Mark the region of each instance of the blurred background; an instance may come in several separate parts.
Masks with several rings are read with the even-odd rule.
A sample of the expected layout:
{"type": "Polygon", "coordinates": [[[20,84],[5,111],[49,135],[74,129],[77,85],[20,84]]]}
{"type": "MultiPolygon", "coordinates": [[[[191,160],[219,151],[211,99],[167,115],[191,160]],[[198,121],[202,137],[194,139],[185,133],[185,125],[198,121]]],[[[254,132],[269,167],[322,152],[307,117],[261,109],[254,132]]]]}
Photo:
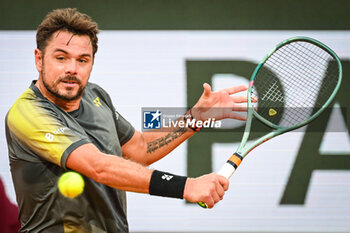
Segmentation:
{"type": "MultiPolygon", "coordinates": [[[[202,93],[202,83],[207,82],[216,90],[233,85],[247,84],[256,65],[275,45],[285,39],[296,36],[308,36],[325,43],[339,55],[343,65],[343,84],[331,108],[311,125],[301,130],[283,135],[270,141],[255,149],[244,161],[231,180],[230,187],[223,200],[214,209],[205,210],[181,200],[156,197],[142,194],[128,193],[128,216],[131,232],[209,232],[213,233],[264,232],[350,232],[350,141],[349,137],[350,73],[350,1],[346,0],[190,0],[165,1],[159,0],[116,0],[88,1],[0,0],[0,121],[0,177],[4,184],[6,194],[11,203],[16,203],[14,190],[8,163],[7,146],[5,136],[4,120],[7,112],[13,103],[38,75],[34,65],[35,30],[46,14],[56,8],[73,7],[91,16],[100,25],[99,47],[90,81],[98,84],[109,92],[117,110],[140,131],[142,127],[142,107],[191,107],[202,93]]],[[[235,150],[241,139],[244,123],[232,121],[222,132],[200,132],[152,167],[181,175],[196,176],[217,170],[235,150]]]]}

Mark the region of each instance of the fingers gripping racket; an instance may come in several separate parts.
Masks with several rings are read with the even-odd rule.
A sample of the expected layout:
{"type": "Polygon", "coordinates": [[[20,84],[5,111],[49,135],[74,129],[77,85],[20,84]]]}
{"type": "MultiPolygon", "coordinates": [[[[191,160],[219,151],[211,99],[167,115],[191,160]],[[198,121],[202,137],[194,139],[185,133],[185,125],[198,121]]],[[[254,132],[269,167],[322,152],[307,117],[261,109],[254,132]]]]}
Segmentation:
{"type": "MultiPolygon", "coordinates": [[[[335,53],[325,45],[320,42],[310,38],[304,37],[295,37],[286,40],[277,45],[262,61],[256,68],[251,78],[248,90],[248,108],[246,125],[241,142],[237,150],[229,159],[217,173],[229,179],[233,174],[245,156],[256,147],[272,138],[305,125],[309,123],[322,113],[334,98],[341,84],[342,72],[341,62],[335,53]],[[251,125],[253,117],[273,129],[273,130],[255,141],[247,145],[248,138],[251,130],[251,125]]],[[[203,202],[197,203],[204,208],[208,206],[203,202]]]]}

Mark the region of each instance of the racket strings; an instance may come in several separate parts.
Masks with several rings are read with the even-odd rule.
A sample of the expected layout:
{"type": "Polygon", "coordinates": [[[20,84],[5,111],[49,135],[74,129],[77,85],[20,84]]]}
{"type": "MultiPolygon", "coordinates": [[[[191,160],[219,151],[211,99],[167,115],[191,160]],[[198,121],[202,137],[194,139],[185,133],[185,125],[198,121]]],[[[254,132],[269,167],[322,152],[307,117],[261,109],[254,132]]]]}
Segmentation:
{"type": "MultiPolygon", "coordinates": [[[[289,94],[295,96],[294,100],[293,105],[295,108],[302,107],[306,107],[304,99],[306,98],[312,100],[318,95],[317,90],[310,89],[309,86],[311,84],[318,86],[322,84],[317,81],[319,80],[310,80],[313,76],[313,74],[309,72],[304,72],[304,75],[308,78],[306,79],[300,79],[298,85],[299,83],[299,89],[295,90],[294,80],[284,81],[286,80],[281,80],[283,86],[285,90],[289,90],[289,92],[293,91],[293,93],[289,93],[289,94]],[[311,90],[308,92],[301,92],[300,89],[305,87],[311,90]]],[[[294,72],[289,72],[289,71],[285,69],[281,69],[279,70],[284,76],[288,76],[289,78],[293,78],[298,75],[294,72]]],[[[309,105],[311,107],[313,103],[310,100],[309,105]]],[[[304,71],[304,68],[300,70],[304,71]]],[[[276,70],[275,66],[273,69],[276,70]]]]}
{"type": "Polygon", "coordinates": [[[319,104],[320,104],[327,101],[328,100],[329,92],[330,92],[334,89],[337,84],[338,83],[334,81],[337,79],[330,74],[339,74],[339,70],[337,65],[335,61],[331,61],[327,71],[327,75],[325,79],[324,80],[324,84],[323,86],[327,88],[321,88],[320,92],[320,96],[319,104]]]}
{"type": "Polygon", "coordinates": [[[302,92],[305,94],[312,94],[312,95],[316,101],[314,105],[321,108],[328,99],[337,83],[338,72],[338,68],[332,72],[326,71],[330,67],[335,67],[334,65],[332,66],[332,60],[335,60],[332,56],[322,49],[312,44],[303,42],[305,43],[298,42],[297,45],[301,47],[302,50],[306,49],[309,54],[307,55],[299,50],[297,52],[306,63],[309,63],[301,69],[305,74],[309,74],[307,79],[302,79],[304,86],[310,83],[312,84],[311,88],[307,89],[312,92],[302,92]],[[321,85],[326,85],[330,85],[327,89],[318,88],[314,88],[315,86],[322,87],[321,85]],[[332,79],[327,78],[330,74],[334,74],[332,79]],[[312,82],[305,83],[309,80],[312,82]]]}
{"type": "MultiPolygon", "coordinates": [[[[317,100],[318,96],[323,96],[325,94],[319,95],[320,88],[313,88],[316,87],[321,87],[323,80],[316,74],[324,72],[327,69],[324,64],[329,65],[328,58],[325,59],[324,52],[321,57],[319,51],[314,53],[314,48],[318,48],[314,46],[312,51],[310,50],[312,56],[316,55],[316,57],[312,57],[312,59],[306,56],[302,53],[301,59],[306,63],[308,63],[311,65],[305,69],[305,66],[301,66],[300,70],[308,77],[301,80],[307,80],[309,83],[302,82],[303,92],[298,91],[303,94],[305,98],[300,98],[300,94],[298,99],[304,103],[304,100],[308,100],[311,102],[310,103],[314,102],[314,106],[321,107],[328,98],[327,96],[326,100],[317,100]],[[310,91],[308,92],[304,91],[305,87],[310,91]],[[311,84],[311,89],[306,85],[311,84]],[[318,63],[314,62],[314,58],[318,63]],[[317,101],[311,101],[310,100],[315,100],[317,101]],[[322,72],[319,72],[320,69],[322,72]]],[[[297,113],[304,113],[302,120],[307,119],[312,112],[310,109],[302,109],[302,111],[297,111],[297,113]]],[[[301,51],[297,51],[299,56],[300,52],[301,51]]],[[[302,106],[300,107],[304,108],[307,106],[302,106]]],[[[295,119],[295,116],[290,118],[295,119]]],[[[329,57],[328,53],[325,55],[329,57]]],[[[327,76],[322,76],[325,77],[327,76]]]]}
{"type": "MultiPolygon", "coordinates": [[[[289,67],[280,66],[281,60],[285,63],[289,62],[294,65],[295,62],[298,62],[295,58],[290,56],[290,54],[285,52],[282,50],[278,52],[282,53],[280,54],[276,54],[276,56],[270,58],[269,62],[271,67],[271,71],[275,71],[278,70],[284,75],[282,76],[287,76],[292,78],[299,74],[295,73],[292,69],[291,71],[289,67]]],[[[306,69],[302,68],[301,69],[308,78],[311,78],[315,75],[306,69]]],[[[310,84],[310,82],[307,82],[307,79],[302,79],[298,82],[303,86],[305,86],[310,84]]],[[[284,84],[288,86],[289,84],[289,88],[292,88],[293,82],[284,82],[284,84]]],[[[315,91],[314,94],[317,94],[317,91],[315,91]]],[[[317,83],[317,80],[313,80],[314,82],[316,81],[317,83]]]]}
{"type": "MultiPolygon", "coordinates": [[[[320,66],[315,60],[311,60],[309,56],[307,56],[299,50],[294,50],[297,56],[293,56],[290,52],[290,48],[282,48],[281,54],[275,54],[280,56],[271,57],[271,62],[276,66],[273,66],[273,70],[279,69],[278,59],[284,59],[284,63],[291,63],[286,67],[282,67],[281,70],[285,71],[282,75],[289,78],[295,78],[301,73],[306,77],[303,79],[298,79],[299,84],[303,87],[309,87],[310,85],[314,85],[318,86],[321,85],[321,81],[318,76],[319,76],[319,70],[324,70],[325,66],[320,66]],[[292,65],[300,70],[293,71],[293,69],[290,69],[292,65]],[[313,68],[319,68],[316,70],[313,68]]],[[[318,95],[317,89],[312,88],[308,88],[309,92],[302,93],[298,91],[299,94],[305,95],[309,95],[308,98],[312,98],[318,95]]],[[[286,85],[288,90],[294,90],[295,80],[283,79],[283,84],[286,85]]],[[[302,100],[302,106],[298,107],[304,107],[304,98],[294,98],[296,99],[293,101],[302,100]]],[[[318,56],[316,59],[320,57],[318,56]]],[[[310,105],[312,106],[312,102],[310,105]]]]}
{"type": "MultiPolygon", "coordinates": [[[[310,54],[308,55],[314,55],[311,60],[311,56],[307,56],[299,51],[297,51],[298,55],[300,55],[300,58],[304,59],[304,60],[307,65],[302,67],[301,68],[304,73],[304,74],[308,75],[308,79],[300,80],[298,81],[304,81],[303,83],[307,85],[306,81],[311,78],[314,84],[319,85],[321,84],[323,80],[319,78],[320,73],[319,70],[323,70],[322,71],[326,70],[325,64],[328,67],[330,55],[322,50],[315,46],[312,46],[310,50],[310,54]],[[309,69],[311,68],[318,68],[316,69],[309,69]],[[317,49],[317,51],[313,50],[317,49]],[[322,57],[321,55],[322,52],[322,57]],[[321,63],[322,60],[322,65],[321,63]]],[[[297,44],[305,49],[308,49],[307,47],[303,46],[302,42],[297,44]]],[[[295,57],[291,57],[291,55],[287,53],[287,56],[292,59],[295,57]]],[[[313,90],[318,95],[317,89],[310,89],[313,90]]],[[[309,46],[310,48],[310,43],[309,46]]]]}
{"type": "Polygon", "coordinates": [[[254,84],[252,92],[252,96],[258,98],[258,114],[276,125],[284,127],[289,127],[306,121],[324,105],[332,94],[334,89],[338,82],[339,70],[336,61],[328,52],[316,45],[303,41],[292,42],[281,47],[270,56],[259,70],[254,80],[254,84]]]}

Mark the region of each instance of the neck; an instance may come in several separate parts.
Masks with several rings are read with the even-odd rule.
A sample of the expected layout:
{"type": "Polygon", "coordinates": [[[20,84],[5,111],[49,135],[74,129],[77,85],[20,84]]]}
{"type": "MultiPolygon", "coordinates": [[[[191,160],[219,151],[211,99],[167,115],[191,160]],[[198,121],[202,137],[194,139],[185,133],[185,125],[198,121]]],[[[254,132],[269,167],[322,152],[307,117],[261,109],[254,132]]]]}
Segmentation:
{"type": "Polygon", "coordinates": [[[43,83],[41,78],[39,78],[37,82],[35,84],[43,95],[45,97],[50,101],[52,102],[67,112],[73,111],[78,109],[80,104],[81,98],[80,96],[78,99],[72,100],[65,100],[57,97],[47,90],[43,83]]]}

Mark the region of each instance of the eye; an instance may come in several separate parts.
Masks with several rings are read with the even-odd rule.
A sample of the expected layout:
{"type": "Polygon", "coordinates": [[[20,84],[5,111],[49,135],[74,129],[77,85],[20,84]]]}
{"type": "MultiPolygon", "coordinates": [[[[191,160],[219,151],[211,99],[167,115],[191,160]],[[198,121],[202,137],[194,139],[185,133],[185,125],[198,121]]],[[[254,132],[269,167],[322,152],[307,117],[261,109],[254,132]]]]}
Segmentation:
{"type": "Polygon", "coordinates": [[[59,56],[55,58],[58,60],[63,61],[65,58],[63,56],[59,56]]]}
{"type": "Polygon", "coordinates": [[[79,62],[82,63],[86,63],[88,61],[85,59],[79,59],[79,62]]]}

